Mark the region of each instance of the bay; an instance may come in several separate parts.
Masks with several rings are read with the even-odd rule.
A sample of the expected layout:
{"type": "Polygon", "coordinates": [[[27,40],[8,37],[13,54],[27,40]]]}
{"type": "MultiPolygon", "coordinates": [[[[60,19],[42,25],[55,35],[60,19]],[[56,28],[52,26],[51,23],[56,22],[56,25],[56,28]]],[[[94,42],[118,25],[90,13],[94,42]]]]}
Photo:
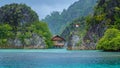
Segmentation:
{"type": "Polygon", "coordinates": [[[0,68],[120,68],[120,52],[104,52],[97,50],[83,50],[69,51],[65,49],[0,49],[0,68]]]}

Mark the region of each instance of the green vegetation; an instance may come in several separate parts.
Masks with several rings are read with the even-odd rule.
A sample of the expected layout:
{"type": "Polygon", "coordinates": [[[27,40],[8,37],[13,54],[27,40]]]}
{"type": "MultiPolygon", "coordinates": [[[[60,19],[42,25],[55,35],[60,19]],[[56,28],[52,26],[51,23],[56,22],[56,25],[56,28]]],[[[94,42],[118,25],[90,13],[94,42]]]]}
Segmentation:
{"type": "MultiPolygon", "coordinates": [[[[86,30],[84,29],[86,28],[85,25],[86,27],[85,18],[83,17],[79,18],[78,18],[72,21],[70,25],[69,23],[64,30],[63,29],[63,33],[62,31],[60,35],[63,37],[67,40],[69,40],[69,38],[73,33],[77,33],[75,34],[81,38],[83,38],[85,34],[86,30]],[[76,27],[76,24],[80,26],[78,27],[76,27]]],[[[82,41],[81,39],[79,43],[82,41]]]]}
{"type": "Polygon", "coordinates": [[[29,40],[34,36],[32,35],[37,35],[37,37],[41,37],[45,42],[46,46],[47,44],[46,48],[48,48],[52,47],[52,43],[50,39],[51,39],[52,36],[50,32],[46,23],[41,21],[39,21],[38,14],[37,16],[36,12],[34,12],[31,8],[24,4],[18,4],[15,3],[11,4],[0,7],[0,47],[4,47],[5,48],[10,47],[8,46],[15,47],[13,46],[18,43],[17,42],[20,44],[20,42],[22,46],[24,46],[31,45],[29,46],[33,45],[29,43],[31,42],[28,42],[28,38],[29,40]],[[9,41],[12,43],[13,42],[14,44],[11,44],[10,46],[9,41]],[[16,40],[18,41],[15,43],[14,43],[16,40]],[[27,38],[27,43],[26,41],[27,38]],[[14,41],[11,41],[12,40],[14,41]]]}
{"type": "Polygon", "coordinates": [[[51,32],[50,32],[48,27],[46,23],[44,22],[37,22],[33,23],[30,27],[32,29],[29,29],[33,31],[33,32],[38,34],[42,36],[44,39],[47,45],[47,48],[51,48],[53,44],[52,43],[51,39],[52,35],[51,32]]]}
{"type": "Polygon", "coordinates": [[[5,46],[7,43],[8,38],[12,38],[13,37],[13,33],[11,32],[12,28],[10,25],[6,24],[0,24],[0,45],[5,46]]]}
{"type": "Polygon", "coordinates": [[[84,44],[82,45],[89,48],[85,48],[87,49],[95,49],[97,43],[97,49],[115,51],[119,51],[120,49],[120,25],[120,0],[98,0],[98,4],[95,7],[96,2],[97,0],[79,0],[70,6],[67,10],[62,10],[64,11],[60,13],[55,11],[56,12],[51,13],[51,15],[46,16],[46,18],[42,20],[46,22],[39,21],[38,15],[34,12],[31,8],[24,4],[11,4],[0,7],[0,45],[4,47],[6,47],[10,46],[8,42],[12,40],[16,40],[18,41],[20,40],[22,42],[23,46],[29,46],[30,44],[28,41],[34,36],[41,37],[44,41],[47,46],[45,47],[47,48],[51,48],[52,46],[51,38],[52,36],[49,30],[48,26],[50,27],[52,33],[55,34],[59,34],[67,40],[69,41],[69,37],[73,35],[77,35],[77,38],[78,36],[80,40],[79,41],[77,44],[78,46],[84,44]],[[94,14],[93,11],[93,10],[92,10],[94,6],[95,6],[94,14]],[[80,27],[75,27],[76,24],[80,25],[78,26],[80,27]]]}
{"type": "Polygon", "coordinates": [[[37,14],[29,7],[27,5],[23,4],[19,4],[13,3],[13,4],[2,6],[0,9],[0,21],[1,23],[5,23],[10,25],[15,28],[12,28],[16,31],[18,26],[21,26],[25,24],[31,23],[37,21],[39,21],[37,14]]]}
{"type": "Polygon", "coordinates": [[[93,35],[94,33],[97,37],[96,41],[97,40],[96,42],[94,42],[93,39],[92,41],[93,37],[89,35],[87,33],[86,36],[90,36],[91,37],[87,37],[93,42],[90,43],[97,43],[97,49],[112,51],[119,51],[120,49],[120,40],[119,42],[120,36],[120,25],[119,27],[120,23],[120,0],[114,0],[116,1],[110,0],[99,0],[97,5],[95,9],[94,15],[92,16],[88,16],[87,19],[87,26],[90,26],[86,29],[88,29],[89,34],[93,35]],[[98,44],[97,42],[98,41],[98,44]]]}
{"type": "Polygon", "coordinates": [[[95,5],[97,0],[80,0],[76,2],[71,5],[68,9],[64,9],[62,13],[60,13],[56,11],[52,13],[51,14],[51,15],[46,16],[44,20],[43,18],[43,21],[47,22],[49,26],[49,27],[53,34],[60,34],[60,32],[64,30],[65,27],[69,24],[75,19],[80,17],[87,16],[89,14],[93,13],[93,9],[95,5]]]}
{"type": "Polygon", "coordinates": [[[96,49],[96,45],[97,47],[97,49],[105,50],[118,51],[120,50],[120,40],[119,42],[120,36],[120,31],[119,33],[120,27],[120,0],[114,0],[116,1],[110,0],[98,0],[98,3],[95,7],[94,13],[87,16],[83,18],[81,17],[77,19],[71,23],[66,26],[61,34],[65,39],[69,40],[70,35],[75,33],[75,35],[78,35],[80,39],[79,43],[77,44],[80,45],[85,44],[83,45],[87,48],[85,49],[96,49]],[[76,29],[74,29],[76,28],[72,26],[77,23],[80,24],[80,27],[76,29]]]}
{"type": "Polygon", "coordinates": [[[105,33],[103,37],[99,40],[97,45],[97,49],[100,49],[110,51],[116,51],[120,50],[120,31],[116,29],[112,28],[113,29],[108,29],[105,33]]]}

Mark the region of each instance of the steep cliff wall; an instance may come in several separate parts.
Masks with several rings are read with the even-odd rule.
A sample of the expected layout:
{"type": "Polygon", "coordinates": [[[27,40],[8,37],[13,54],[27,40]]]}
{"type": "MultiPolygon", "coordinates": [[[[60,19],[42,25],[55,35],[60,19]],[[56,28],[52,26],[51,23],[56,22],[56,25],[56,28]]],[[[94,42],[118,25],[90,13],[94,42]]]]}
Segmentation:
{"type": "Polygon", "coordinates": [[[114,28],[112,27],[119,29],[120,21],[119,22],[120,16],[120,11],[119,13],[120,9],[120,0],[99,0],[98,5],[96,7],[94,14],[90,19],[92,19],[87,23],[89,23],[88,25],[90,26],[89,29],[88,29],[86,34],[83,40],[83,41],[82,45],[86,47],[88,49],[94,49],[96,48],[96,44],[100,38],[104,35],[104,31],[105,32],[107,28],[114,28]]]}

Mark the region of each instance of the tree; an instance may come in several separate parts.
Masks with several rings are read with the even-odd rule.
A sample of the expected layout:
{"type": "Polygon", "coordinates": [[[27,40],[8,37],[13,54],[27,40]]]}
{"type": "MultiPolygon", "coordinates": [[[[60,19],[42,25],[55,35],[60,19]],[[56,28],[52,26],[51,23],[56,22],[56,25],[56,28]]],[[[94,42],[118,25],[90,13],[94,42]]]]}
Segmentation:
{"type": "MultiPolygon", "coordinates": [[[[20,4],[12,3],[14,4],[10,4],[0,7],[0,45],[3,45],[3,43],[5,47],[9,45],[6,44],[9,43],[10,40],[12,40],[11,42],[17,39],[21,42],[21,45],[26,46],[26,42],[25,39],[30,39],[34,36],[31,35],[35,34],[41,37],[42,39],[43,37],[43,39],[46,44],[48,48],[52,46],[51,37],[52,36],[50,32],[46,23],[39,21],[38,14],[37,16],[36,12],[34,12],[31,8],[24,4],[20,4]]],[[[10,46],[14,46],[14,42],[13,44],[10,46]]]]}
{"type": "Polygon", "coordinates": [[[108,51],[119,51],[120,49],[120,31],[117,29],[111,28],[113,29],[108,29],[105,33],[103,37],[99,40],[97,45],[97,49],[108,51]]]}
{"type": "Polygon", "coordinates": [[[44,22],[40,22],[42,21],[38,22],[34,22],[31,26],[26,29],[31,30],[35,33],[41,36],[42,36],[46,43],[47,47],[47,48],[51,48],[53,45],[52,40],[51,42],[52,35],[50,31],[49,30],[48,25],[44,22]]]}
{"type": "Polygon", "coordinates": [[[12,27],[10,25],[6,24],[0,24],[0,45],[4,45],[8,43],[7,42],[8,38],[12,38],[13,36],[12,27]]]}
{"type": "Polygon", "coordinates": [[[0,7],[0,23],[5,23],[9,24],[14,28],[12,29],[16,31],[17,30],[17,26],[22,26],[23,24],[30,23],[37,21],[39,21],[38,16],[31,8],[24,4],[18,4],[15,3],[11,4],[0,7]]]}

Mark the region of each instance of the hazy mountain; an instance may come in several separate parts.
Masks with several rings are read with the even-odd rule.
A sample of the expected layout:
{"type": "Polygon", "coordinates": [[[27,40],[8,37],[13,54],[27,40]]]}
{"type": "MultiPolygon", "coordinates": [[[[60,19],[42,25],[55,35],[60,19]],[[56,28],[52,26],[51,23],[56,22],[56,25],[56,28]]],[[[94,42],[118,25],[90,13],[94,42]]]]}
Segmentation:
{"type": "Polygon", "coordinates": [[[63,30],[65,26],[71,22],[73,20],[79,17],[85,16],[89,14],[93,13],[93,10],[97,0],[80,0],[74,3],[70,6],[69,7],[68,9],[64,9],[62,13],[61,11],[61,13],[56,11],[51,13],[51,14],[46,16],[44,20],[43,18],[43,21],[47,22],[49,26],[49,27],[53,34],[58,34],[63,30]]]}

